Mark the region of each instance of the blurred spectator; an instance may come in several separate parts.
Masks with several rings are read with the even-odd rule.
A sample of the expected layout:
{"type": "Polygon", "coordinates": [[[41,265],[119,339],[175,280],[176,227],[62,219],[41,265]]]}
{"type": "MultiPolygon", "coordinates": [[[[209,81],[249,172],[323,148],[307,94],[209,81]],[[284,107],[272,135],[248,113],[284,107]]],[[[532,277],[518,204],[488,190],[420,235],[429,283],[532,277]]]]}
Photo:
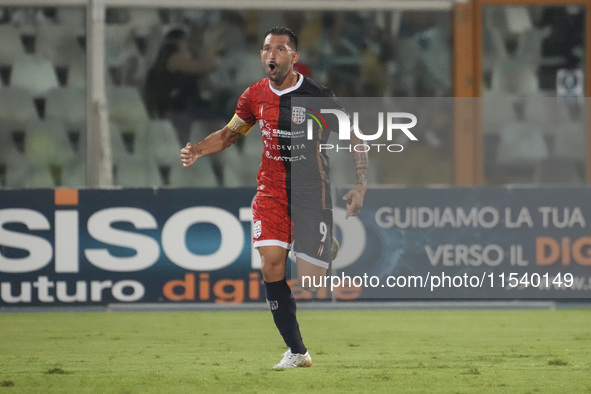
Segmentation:
{"type": "Polygon", "coordinates": [[[543,60],[540,68],[540,72],[542,89],[554,89],[556,82],[556,73],[558,69],[563,68],[571,69],[576,68],[581,68],[584,57],[584,48],[585,14],[584,7],[580,5],[570,5],[561,7],[546,7],[543,11],[541,19],[541,26],[548,29],[550,33],[543,39],[541,48],[543,60]]]}
{"type": "Polygon", "coordinates": [[[175,28],[166,34],[153,64],[148,70],[145,81],[145,101],[149,116],[154,119],[170,119],[174,124],[181,143],[188,141],[191,122],[199,116],[200,111],[204,110],[205,104],[201,98],[198,88],[198,77],[210,71],[214,65],[215,53],[212,48],[206,50],[201,58],[196,58],[192,56],[189,50],[188,34],[182,29],[175,28]]]}
{"type": "Polygon", "coordinates": [[[489,33],[495,42],[497,53],[496,59],[492,68],[491,83],[491,93],[497,95],[534,96],[538,95],[540,88],[535,68],[531,64],[527,59],[522,57],[518,51],[519,36],[510,34],[507,38],[503,39],[496,29],[490,28],[489,33]]]}
{"type": "MultiPolygon", "coordinates": [[[[236,77],[239,69],[250,63],[246,59],[249,52],[245,20],[239,12],[231,11],[224,11],[219,14],[219,20],[214,23],[210,21],[204,29],[203,41],[207,44],[216,46],[218,55],[213,68],[204,80],[202,95],[206,94],[211,106],[210,118],[225,119],[234,112],[236,95],[242,92],[245,86],[236,87],[236,77]]],[[[256,63],[260,64],[260,57],[256,63]]]]}
{"type": "Polygon", "coordinates": [[[368,97],[380,97],[384,95],[386,88],[388,88],[388,81],[384,78],[387,74],[387,69],[385,64],[380,57],[379,49],[375,46],[365,46],[365,47],[362,53],[362,63],[360,72],[361,80],[361,95],[368,97]]]}
{"type": "Polygon", "coordinates": [[[312,75],[311,69],[306,64],[299,62],[294,65],[294,70],[303,75],[309,77],[313,76],[312,75]]]}

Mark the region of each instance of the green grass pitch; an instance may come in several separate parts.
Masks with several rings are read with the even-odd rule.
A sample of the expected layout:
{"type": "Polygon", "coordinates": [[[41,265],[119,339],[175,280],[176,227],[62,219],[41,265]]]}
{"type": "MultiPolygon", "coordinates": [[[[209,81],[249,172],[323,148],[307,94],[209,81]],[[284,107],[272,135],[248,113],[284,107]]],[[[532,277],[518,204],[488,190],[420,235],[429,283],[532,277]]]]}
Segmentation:
{"type": "Polygon", "coordinates": [[[284,347],[267,311],[26,313],[0,313],[0,393],[125,393],[308,392],[331,393],[351,392],[368,393],[384,392],[411,393],[591,393],[591,312],[579,309],[554,310],[424,310],[330,311],[304,310],[299,313],[300,326],[314,362],[311,369],[273,370],[272,366],[280,360],[284,347]]]}

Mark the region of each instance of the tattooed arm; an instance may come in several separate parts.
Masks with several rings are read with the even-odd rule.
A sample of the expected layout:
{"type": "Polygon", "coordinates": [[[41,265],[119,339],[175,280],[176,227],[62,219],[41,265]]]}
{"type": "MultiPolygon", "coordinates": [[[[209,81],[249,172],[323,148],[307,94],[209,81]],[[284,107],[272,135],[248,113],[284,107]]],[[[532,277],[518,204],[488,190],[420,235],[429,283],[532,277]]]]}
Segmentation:
{"type": "MultiPolygon", "coordinates": [[[[347,208],[346,219],[350,216],[356,216],[361,211],[366,190],[367,182],[366,178],[368,170],[368,156],[367,152],[358,152],[353,149],[352,153],[354,160],[356,177],[357,181],[355,187],[351,189],[348,193],[343,196],[343,200],[347,201],[347,208]]],[[[351,135],[351,145],[353,146],[364,143],[355,135],[351,135]]]]}

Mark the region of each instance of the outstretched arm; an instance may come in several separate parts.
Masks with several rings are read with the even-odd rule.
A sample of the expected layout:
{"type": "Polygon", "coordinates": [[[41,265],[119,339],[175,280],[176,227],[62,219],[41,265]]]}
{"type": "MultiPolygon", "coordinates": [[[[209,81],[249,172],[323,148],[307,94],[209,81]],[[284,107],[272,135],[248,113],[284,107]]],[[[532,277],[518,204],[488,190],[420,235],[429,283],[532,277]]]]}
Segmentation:
{"type": "Polygon", "coordinates": [[[187,143],[185,147],[181,149],[180,154],[181,161],[184,167],[189,167],[200,157],[220,152],[236,142],[240,138],[241,134],[233,131],[226,125],[223,129],[213,132],[203,140],[195,144],[190,142],[187,143]]]}
{"type": "MultiPolygon", "coordinates": [[[[347,201],[346,205],[347,209],[346,218],[358,215],[362,208],[367,184],[366,178],[368,169],[368,156],[367,152],[358,152],[353,150],[352,154],[354,159],[356,176],[357,182],[354,188],[353,188],[343,196],[343,200],[347,201]]],[[[351,145],[363,144],[363,141],[355,135],[351,135],[351,145]]]]}

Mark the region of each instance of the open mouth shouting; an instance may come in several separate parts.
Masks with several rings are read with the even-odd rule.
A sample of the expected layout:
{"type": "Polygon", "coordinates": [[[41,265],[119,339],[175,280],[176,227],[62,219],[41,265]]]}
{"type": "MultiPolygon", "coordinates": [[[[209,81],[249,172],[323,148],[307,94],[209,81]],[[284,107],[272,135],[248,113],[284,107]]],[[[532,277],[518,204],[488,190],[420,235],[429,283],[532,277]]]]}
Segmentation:
{"type": "Polygon", "coordinates": [[[276,75],[278,70],[277,67],[277,66],[274,61],[270,61],[267,65],[267,73],[270,77],[276,75]]]}

